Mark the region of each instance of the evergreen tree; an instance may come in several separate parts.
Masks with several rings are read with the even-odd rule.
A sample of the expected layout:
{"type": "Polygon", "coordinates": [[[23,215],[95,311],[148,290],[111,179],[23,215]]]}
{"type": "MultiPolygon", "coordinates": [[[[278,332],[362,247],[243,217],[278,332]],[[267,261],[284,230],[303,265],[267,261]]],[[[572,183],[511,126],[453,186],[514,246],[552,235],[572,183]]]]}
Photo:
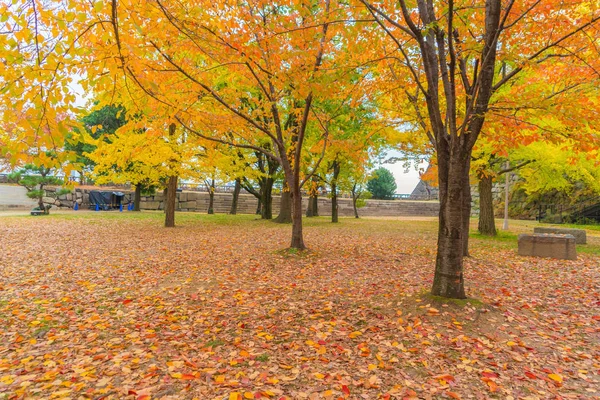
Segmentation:
{"type": "Polygon", "coordinates": [[[372,195],[373,199],[391,199],[395,193],[397,187],[394,176],[388,169],[382,167],[374,171],[373,178],[370,179],[367,184],[367,189],[372,195]]]}

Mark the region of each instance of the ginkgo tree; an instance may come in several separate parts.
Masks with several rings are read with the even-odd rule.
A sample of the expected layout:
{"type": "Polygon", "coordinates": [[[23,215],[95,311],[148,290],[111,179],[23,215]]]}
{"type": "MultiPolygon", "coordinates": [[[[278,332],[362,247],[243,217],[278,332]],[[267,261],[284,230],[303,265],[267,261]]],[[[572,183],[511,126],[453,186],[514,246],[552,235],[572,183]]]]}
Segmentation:
{"type": "Polygon", "coordinates": [[[85,154],[96,164],[93,173],[97,183],[130,183],[136,186],[136,194],[143,187],[167,187],[165,202],[166,215],[165,220],[165,226],[169,227],[174,226],[175,198],[178,178],[190,176],[194,163],[198,158],[198,149],[197,144],[183,140],[183,131],[177,128],[175,123],[165,124],[159,124],[144,118],[132,118],[114,133],[108,136],[104,135],[97,140],[87,139],[97,147],[93,152],[85,154]]]}

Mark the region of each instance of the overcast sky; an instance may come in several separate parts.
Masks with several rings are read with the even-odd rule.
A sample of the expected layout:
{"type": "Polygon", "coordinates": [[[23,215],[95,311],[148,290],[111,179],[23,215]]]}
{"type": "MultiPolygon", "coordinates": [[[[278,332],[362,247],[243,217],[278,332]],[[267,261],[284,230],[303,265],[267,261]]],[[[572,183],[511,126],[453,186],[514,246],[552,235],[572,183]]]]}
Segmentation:
{"type": "MultiPolygon", "coordinates": [[[[399,194],[410,194],[414,189],[420,180],[418,171],[416,170],[414,165],[411,165],[407,172],[402,162],[397,162],[393,164],[383,163],[375,166],[376,169],[381,166],[391,171],[395,178],[397,186],[396,193],[399,194]]],[[[392,157],[398,157],[402,154],[396,151],[388,151],[386,159],[392,157]]],[[[422,163],[420,167],[425,170],[427,166],[427,163],[422,163]]]]}

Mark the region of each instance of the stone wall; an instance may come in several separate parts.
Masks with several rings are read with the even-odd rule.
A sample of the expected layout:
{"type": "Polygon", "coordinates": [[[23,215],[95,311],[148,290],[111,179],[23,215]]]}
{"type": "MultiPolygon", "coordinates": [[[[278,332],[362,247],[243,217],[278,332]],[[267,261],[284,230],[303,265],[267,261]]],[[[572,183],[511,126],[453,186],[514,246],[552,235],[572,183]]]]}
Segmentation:
{"type": "MultiPolygon", "coordinates": [[[[387,200],[366,200],[366,205],[359,209],[360,216],[437,216],[439,211],[439,202],[433,201],[387,200]]],[[[201,192],[184,192],[177,192],[177,201],[176,206],[178,211],[201,212],[207,212],[209,201],[209,193],[201,192]]],[[[65,195],[59,197],[60,207],[73,208],[75,202],[79,203],[79,207],[83,209],[89,208],[89,190],[76,188],[73,193],[65,195]]],[[[258,202],[254,196],[248,194],[240,194],[238,202],[238,214],[255,214],[258,202]]],[[[162,193],[158,193],[152,196],[142,196],[140,206],[141,210],[164,210],[164,197],[162,193]]],[[[231,207],[232,193],[215,193],[214,204],[214,213],[228,213],[231,207]]],[[[353,216],[352,200],[348,198],[339,198],[338,203],[338,211],[340,216],[353,216]]],[[[331,200],[327,198],[319,198],[319,215],[326,216],[331,214],[331,200]]],[[[273,197],[273,215],[277,215],[280,203],[279,195],[273,197]]],[[[133,200],[133,192],[122,191],[125,195],[124,203],[127,204],[133,200]]],[[[308,199],[304,197],[303,202],[304,211],[306,210],[308,199]]]]}

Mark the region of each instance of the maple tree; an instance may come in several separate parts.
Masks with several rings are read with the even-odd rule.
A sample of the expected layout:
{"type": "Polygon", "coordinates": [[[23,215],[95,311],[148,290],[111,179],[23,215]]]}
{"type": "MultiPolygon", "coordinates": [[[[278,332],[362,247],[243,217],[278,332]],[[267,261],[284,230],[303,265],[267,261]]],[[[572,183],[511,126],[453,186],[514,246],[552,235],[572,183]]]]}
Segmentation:
{"type": "MultiPolygon", "coordinates": [[[[292,247],[305,248],[302,232],[301,189],[315,171],[305,169],[305,153],[317,142],[326,150],[329,133],[323,115],[336,116],[337,112],[319,113],[318,106],[359,108],[362,102],[381,104],[378,116],[397,115],[409,130],[420,132],[435,147],[441,203],[438,255],[433,293],[449,297],[464,297],[463,256],[467,253],[470,206],[469,175],[472,151],[485,126],[488,133],[492,117],[499,114],[519,123],[524,100],[556,101],[563,116],[570,110],[559,94],[574,86],[594,85],[599,71],[597,44],[599,13],[593,0],[559,2],[480,0],[475,4],[426,0],[371,3],[365,0],[353,3],[325,1],[308,4],[289,1],[273,4],[253,2],[234,7],[218,2],[195,7],[182,3],[116,1],[105,2],[61,1],[36,2],[23,0],[1,5],[8,33],[1,36],[4,60],[12,63],[11,68],[2,67],[2,88],[7,95],[2,101],[3,130],[17,137],[3,153],[14,162],[22,162],[29,153],[41,164],[43,151],[62,148],[69,128],[76,123],[70,111],[76,98],[68,88],[78,74],[84,91],[97,93],[104,104],[118,103],[147,119],[146,128],[164,131],[173,123],[189,135],[259,152],[280,164],[292,205],[292,247]],[[540,96],[539,86],[552,81],[559,83],[551,98],[540,96]],[[12,106],[19,112],[8,113],[12,106]],[[23,149],[39,149],[31,153],[23,149]]],[[[571,131],[571,138],[586,140],[586,135],[571,131]]],[[[176,187],[176,176],[169,176],[170,187],[176,187]]],[[[515,133],[511,138],[518,142],[523,136],[515,133]]],[[[534,142],[540,136],[528,135],[534,142]]],[[[592,106],[594,100],[582,99],[592,106]]]]}
{"type": "Polygon", "coordinates": [[[211,4],[204,8],[189,8],[182,4],[144,3],[135,5],[113,1],[105,15],[113,27],[89,45],[97,50],[96,59],[102,54],[118,61],[117,67],[103,66],[112,69],[101,77],[106,93],[110,93],[117,81],[139,87],[152,106],[170,115],[189,132],[205,139],[261,152],[281,166],[292,202],[292,247],[305,248],[302,232],[301,188],[313,173],[303,174],[303,154],[309,134],[325,138],[328,132],[315,121],[313,104],[336,98],[341,105],[359,102],[361,98],[349,95],[360,90],[365,72],[347,66],[350,55],[344,49],[347,43],[356,37],[352,25],[344,24],[348,4],[328,1],[309,5],[282,2],[276,5],[248,3],[232,9],[219,4],[211,4]],[[106,42],[105,35],[110,35],[110,46],[106,42]],[[270,150],[262,145],[270,142],[270,150]]]}
{"type": "MultiPolygon", "coordinates": [[[[382,34],[390,40],[381,47],[384,57],[382,70],[388,71],[392,82],[402,81],[399,90],[409,98],[418,124],[435,149],[436,153],[440,199],[440,219],[435,279],[431,293],[447,297],[464,298],[463,257],[467,249],[471,202],[469,177],[472,152],[486,121],[494,95],[508,86],[515,90],[528,83],[519,78],[524,75],[550,74],[556,82],[566,80],[573,73],[564,69],[564,62],[554,64],[555,59],[567,60],[587,81],[596,79],[597,48],[595,44],[600,18],[600,12],[593,1],[557,2],[484,0],[473,4],[451,1],[418,0],[414,2],[403,0],[372,3],[367,0],[360,0],[366,14],[375,19],[382,34]]],[[[513,103],[504,110],[506,114],[519,109],[513,103]]]]}

